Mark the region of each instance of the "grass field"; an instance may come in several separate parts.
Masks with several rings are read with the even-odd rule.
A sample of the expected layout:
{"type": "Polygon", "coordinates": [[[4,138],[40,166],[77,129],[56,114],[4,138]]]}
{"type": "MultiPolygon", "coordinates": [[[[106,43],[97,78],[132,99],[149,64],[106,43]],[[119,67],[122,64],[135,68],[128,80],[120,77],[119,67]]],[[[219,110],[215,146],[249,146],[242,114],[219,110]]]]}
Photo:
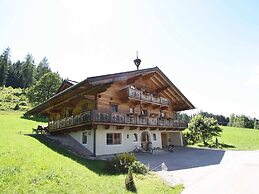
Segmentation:
{"type": "Polygon", "coordinates": [[[221,137],[218,138],[219,142],[225,145],[225,149],[238,150],[259,150],[259,130],[255,129],[239,128],[231,127],[221,126],[223,130],[221,137]]]}
{"type": "MultiPolygon", "coordinates": [[[[31,132],[31,128],[37,126],[37,122],[20,118],[22,112],[0,112],[0,189],[1,193],[88,193],[131,193],[126,190],[124,185],[125,175],[111,175],[105,169],[106,161],[100,161],[85,160],[76,156],[72,155],[64,150],[60,150],[56,149],[50,145],[47,146],[36,139],[32,137],[24,135],[31,132]]],[[[137,193],[180,193],[183,188],[181,185],[173,188],[163,183],[159,178],[152,174],[145,175],[133,175],[137,193]]]]}
{"type": "MultiPolygon", "coordinates": [[[[220,137],[218,137],[219,144],[220,146],[219,147],[226,150],[259,150],[259,130],[255,129],[240,128],[224,126],[220,126],[223,130],[220,137]]],[[[191,147],[204,147],[203,143],[198,143],[194,145],[191,145],[191,147]]],[[[215,141],[215,137],[213,141],[214,143],[215,141]]],[[[186,131],[188,130],[187,128],[186,131]]]]}

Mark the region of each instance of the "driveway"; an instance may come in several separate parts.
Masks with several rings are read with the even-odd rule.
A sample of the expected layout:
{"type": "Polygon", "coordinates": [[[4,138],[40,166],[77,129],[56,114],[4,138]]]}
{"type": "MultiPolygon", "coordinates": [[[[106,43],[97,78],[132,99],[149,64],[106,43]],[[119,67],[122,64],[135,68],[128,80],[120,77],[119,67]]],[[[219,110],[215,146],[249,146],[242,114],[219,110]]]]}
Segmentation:
{"type": "Polygon", "coordinates": [[[174,153],[166,152],[159,152],[152,154],[141,154],[136,157],[144,163],[149,165],[152,170],[156,171],[157,174],[172,184],[182,183],[186,186],[182,194],[208,194],[212,193],[229,194],[255,194],[259,193],[259,189],[256,187],[259,179],[259,151],[228,151],[205,149],[176,147],[174,153]],[[161,164],[164,163],[168,171],[161,171],[161,164]]]}

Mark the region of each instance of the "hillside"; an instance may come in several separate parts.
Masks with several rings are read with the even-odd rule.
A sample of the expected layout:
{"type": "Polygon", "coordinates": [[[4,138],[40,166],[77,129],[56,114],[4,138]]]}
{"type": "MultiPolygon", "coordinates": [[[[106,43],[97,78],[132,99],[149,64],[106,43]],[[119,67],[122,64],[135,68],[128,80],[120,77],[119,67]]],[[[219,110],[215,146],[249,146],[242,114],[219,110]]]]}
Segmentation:
{"type": "Polygon", "coordinates": [[[222,126],[221,127],[223,130],[221,137],[218,138],[219,142],[222,144],[224,149],[239,150],[259,150],[259,130],[255,129],[241,128],[232,127],[222,126]]]}
{"type": "Polygon", "coordinates": [[[16,110],[14,109],[19,110],[25,111],[31,108],[31,106],[26,96],[26,89],[15,88],[15,89],[11,87],[0,87],[0,109],[1,111],[16,110]]]}
{"type": "MultiPolygon", "coordinates": [[[[20,118],[22,112],[6,112],[0,112],[0,127],[1,131],[0,136],[0,189],[1,193],[131,193],[126,190],[124,185],[125,175],[112,175],[106,170],[106,161],[95,161],[82,159],[63,150],[45,142],[41,142],[32,137],[23,134],[31,133],[32,127],[38,126],[37,122],[20,118]]],[[[134,175],[134,180],[136,187],[137,193],[180,193],[183,189],[181,185],[173,188],[164,184],[159,178],[152,174],[145,175],[134,175]]]]}

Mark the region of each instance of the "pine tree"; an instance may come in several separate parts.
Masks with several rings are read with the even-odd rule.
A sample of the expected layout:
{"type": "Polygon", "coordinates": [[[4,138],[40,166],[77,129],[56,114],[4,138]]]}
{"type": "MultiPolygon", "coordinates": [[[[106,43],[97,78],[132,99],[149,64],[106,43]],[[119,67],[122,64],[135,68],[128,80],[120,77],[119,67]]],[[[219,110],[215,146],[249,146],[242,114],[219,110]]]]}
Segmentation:
{"type": "Polygon", "coordinates": [[[51,68],[50,70],[48,60],[45,56],[40,63],[38,65],[36,69],[36,80],[38,80],[45,74],[49,72],[51,72],[51,68]]]}
{"type": "Polygon", "coordinates": [[[3,53],[0,57],[0,86],[4,86],[6,83],[6,82],[8,75],[8,70],[10,63],[11,65],[10,56],[10,49],[9,47],[5,49],[3,53]]]}
{"type": "Polygon", "coordinates": [[[22,63],[19,60],[15,63],[14,63],[9,66],[8,75],[6,82],[6,86],[10,86],[14,88],[19,88],[19,87],[21,88],[22,87],[21,72],[22,63]]]}
{"type": "Polygon", "coordinates": [[[34,60],[31,54],[27,54],[27,55],[24,62],[23,61],[21,73],[22,79],[22,84],[23,88],[27,88],[33,85],[35,81],[35,73],[36,69],[34,64],[34,60]]]}

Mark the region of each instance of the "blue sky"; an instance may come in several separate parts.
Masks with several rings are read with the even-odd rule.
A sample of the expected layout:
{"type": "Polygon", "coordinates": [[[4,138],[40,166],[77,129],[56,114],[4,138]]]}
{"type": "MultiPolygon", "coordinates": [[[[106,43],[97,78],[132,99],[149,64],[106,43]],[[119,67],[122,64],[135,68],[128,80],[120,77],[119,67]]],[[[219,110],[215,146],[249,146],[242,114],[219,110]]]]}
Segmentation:
{"type": "Polygon", "coordinates": [[[27,53],[32,53],[38,63],[44,56],[48,58],[52,69],[59,72],[62,77],[80,81],[87,77],[136,69],[133,63],[137,49],[142,60],[141,68],[158,66],[198,109],[228,116],[233,113],[259,117],[259,35],[259,1],[240,1],[236,0],[214,1],[200,0],[136,1],[132,0],[118,1],[79,1],[75,0],[71,1],[46,0],[42,1],[24,0],[0,0],[0,52],[9,46],[11,50],[12,60],[23,59],[27,53]]]}

